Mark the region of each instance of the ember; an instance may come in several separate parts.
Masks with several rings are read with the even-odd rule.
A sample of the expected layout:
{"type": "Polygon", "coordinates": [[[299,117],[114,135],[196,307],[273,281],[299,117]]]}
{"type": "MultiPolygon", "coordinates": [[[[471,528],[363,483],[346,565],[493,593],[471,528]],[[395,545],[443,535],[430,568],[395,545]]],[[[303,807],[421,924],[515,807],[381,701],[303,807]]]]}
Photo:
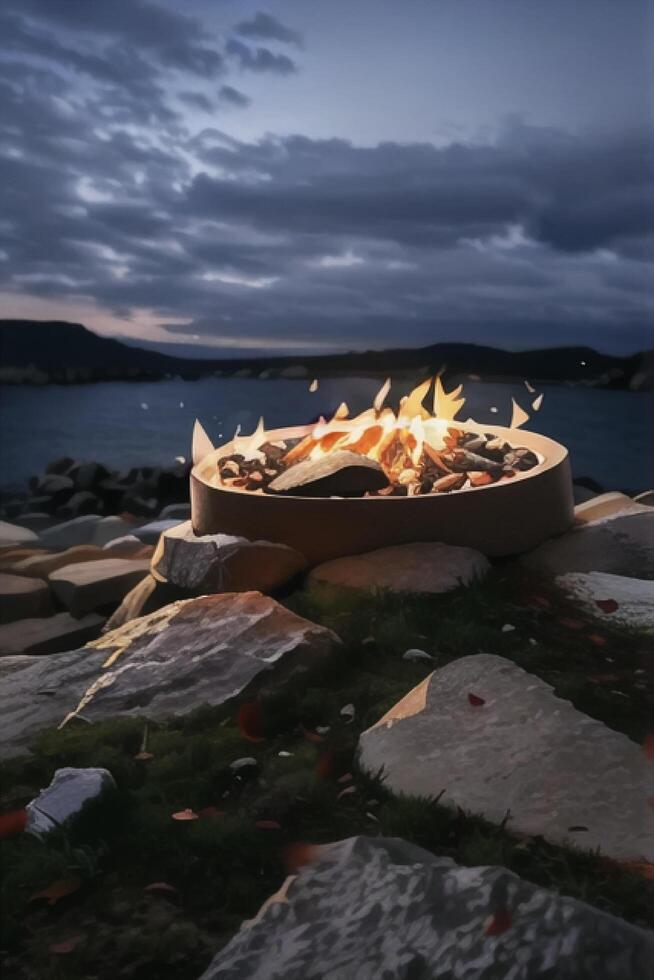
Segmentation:
{"type": "MultiPolygon", "coordinates": [[[[304,437],[268,441],[262,420],[252,437],[235,436],[230,453],[217,459],[216,485],[261,494],[299,496],[419,496],[448,493],[480,487],[510,479],[538,465],[542,461],[533,450],[508,443],[470,420],[456,426],[452,422],[464,404],[460,386],[448,394],[437,376],[435,383],[432,414],[423,406],[431,387],[431,380],[423,383],[401,401],[397,413],[383,404],[391,386],[388,380],[376,397],[372,408],[351,420],[347,406],[343,404],[329,422],[323,419],[304,437]]],[[[527,414],[514,402],[512,430],[528,419],[527,414]]]]}

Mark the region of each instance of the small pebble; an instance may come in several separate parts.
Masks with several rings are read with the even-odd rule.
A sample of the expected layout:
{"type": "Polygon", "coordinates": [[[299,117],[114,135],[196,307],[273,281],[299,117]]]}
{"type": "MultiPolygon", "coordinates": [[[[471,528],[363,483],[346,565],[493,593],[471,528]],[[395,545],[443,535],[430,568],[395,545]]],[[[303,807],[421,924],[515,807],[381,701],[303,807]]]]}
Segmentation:
{"type": "Polygon", "coordinates": [[[501,631],[504,633],[515,631],[516,627],[513,625],[508,623],[504,625],[503,626],[501,631]]]}
{"type": "Polygon", "coordinates": [[[348,702],[340,711],[341,716],[345,717],[349,722],[353,721],[355,716],[356,711],[354,705],[348,702]]]}
{"type": "Polygon", "coordinates": [[[324,735],[330,731],[330,726],[316,726],[316,727],[315,731],[320,735],[324,735]]]}
{"type": "Polygon", "coordinates": [[[537,643],[536,639],[532,638],[529,638],[529,641],[528,641],[530,645],[535,646],[537,645],[537,643]]]}
{"type": "Polygon", "coordinates": [[[435,659],[425,651],[417,648],[411,648],[404,653],[402,659],[407,661],[416,662],[420,661],[431,662],[435,659]]]}
{"type": "Polygon", "coordinates": [[[287,751],[283,750],[278,753],[278,756],[284,758],[288,758],[294,756],[292,755],[294,754],[287,751]]]}
{"type": "Polygon", "coordinates": [[[236,760],[230,764],[230,769],[236,772],[249,767],[253,767],[258,765],[257,760],[252,757],[245,757],[236,760]]]}

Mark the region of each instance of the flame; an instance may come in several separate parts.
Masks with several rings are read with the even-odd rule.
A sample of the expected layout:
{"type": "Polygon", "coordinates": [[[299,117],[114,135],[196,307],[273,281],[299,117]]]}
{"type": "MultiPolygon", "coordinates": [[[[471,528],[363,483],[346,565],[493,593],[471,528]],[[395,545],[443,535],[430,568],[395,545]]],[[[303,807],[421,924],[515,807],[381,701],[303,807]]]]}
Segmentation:
{"type": "MultiPolygon", "coordinates": [[[[465,403],[462,384],[447,392],[439,374],[433,380],[433,412],[429,413],[424,404],[432,386],[432,378],[422,382],[401,400],[397,412],[385,405],[391,386],[390,378],[386,380],[377,393],[370,408],[350,419],[348,405],[343,402],[328,422],[322,417],[307,435],[288,450],[282,459],[288,465],[307,459],[313,459],[342,450],[358,453],[379,462],[391,481],[406,484],[410,493],[414,492],[423,455],[427,454],[445,476],[452,473],[440,454],[452,449],[456,444],[457,432],[450,424],[457,418],[465,403]]],[[[266,456],[259,448],[267,441],[264,421],[261,417],[255,430],[250,436],[241,436],[239,427],[233,439],[233,451],[242,455],[244,459],[265,462],[266,456]]],[[[510,427],[517,428],[529,420],[529,414],[512,398],[512,417],[510,427]]],[[[200,447],[208,437],[196,422],[196,436],[200,447]]],[[[543,397],[541,393],[532,403],[533,411],[539,410],[543,397]]],[[[468,423],[476,424],[471,418],[468,423]]]]}

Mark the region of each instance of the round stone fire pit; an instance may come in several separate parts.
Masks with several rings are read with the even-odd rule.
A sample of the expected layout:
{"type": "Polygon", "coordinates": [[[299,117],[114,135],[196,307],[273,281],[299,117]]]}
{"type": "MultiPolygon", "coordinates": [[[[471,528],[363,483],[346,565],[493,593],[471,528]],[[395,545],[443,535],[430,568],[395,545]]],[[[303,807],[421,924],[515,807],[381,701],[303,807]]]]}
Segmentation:
{"type": "MultiPolygon", "coordinates": [[[[568,452],[561,444],[541,435],[521,429],[466,423],[466,429],[493,434],[532,450],[540,458],[537,465],[509,480],[448,493],[406,497],[332,497],[274,496],[215,485],[216,461],[234,450],[233,441],[213,450],[196,463],[191,472],[191,503],[193,528],[196,534],[225,533],[286,544],[303,553],[311,565],[338,557],[365,552],[387,546],[418,541],[434,541],[472,547],[489,556],[511,555],[530,550],[551,536],[563,533],[573,522],[572,486],[568,452]]],[[[267,431],[268,440],[299,439],[311,433],[312,425],[267,431]]]]}

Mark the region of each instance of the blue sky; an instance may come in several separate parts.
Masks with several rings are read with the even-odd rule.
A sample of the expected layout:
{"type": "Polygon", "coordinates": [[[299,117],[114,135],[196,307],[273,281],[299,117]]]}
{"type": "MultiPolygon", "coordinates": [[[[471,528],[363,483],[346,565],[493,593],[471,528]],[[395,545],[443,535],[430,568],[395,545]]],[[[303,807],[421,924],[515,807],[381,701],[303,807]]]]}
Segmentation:
{"type": "Polygon", "coordinates": [[[651,293],[654,201],[651,129],[652,3],[645,0],[336,0],[283,0],[268,4],[223,0],[112,0],[111,4],[76,0],[4,0],[0,16],[0,305],[4,316],[75,319],[104,334],[214,348],[216,353],[341,350],[465,340],[516,348],[577,342],[622,352],[653,345],[651,293]]]}

